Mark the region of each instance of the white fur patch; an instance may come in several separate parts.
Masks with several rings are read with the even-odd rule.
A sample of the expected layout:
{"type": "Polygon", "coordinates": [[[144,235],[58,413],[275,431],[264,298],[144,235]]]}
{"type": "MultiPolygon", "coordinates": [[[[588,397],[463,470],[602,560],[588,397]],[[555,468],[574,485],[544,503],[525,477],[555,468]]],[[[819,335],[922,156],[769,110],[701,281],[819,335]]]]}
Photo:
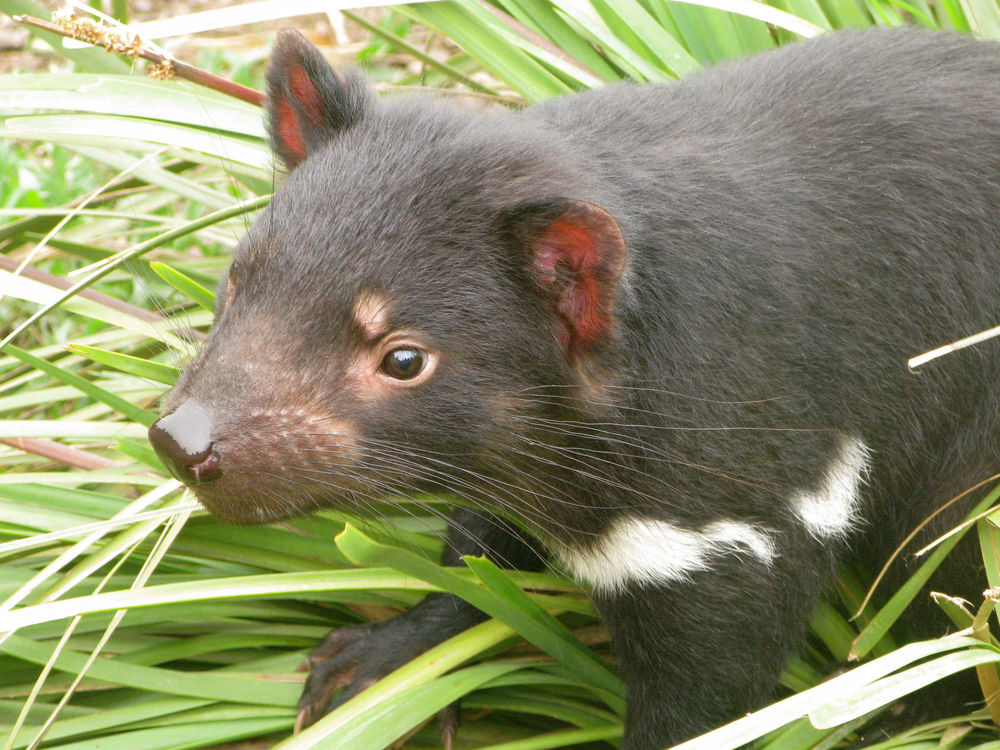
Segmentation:
{"type": "Polygon", "coordinates": [[[870,469],[869,449],[857,438],[845,438],[840,453],[825,470],[819,489],[796,494],[791,500],[791,507],[813,536],[821,539],[842,536],[856,526],[859,519],[859,490],[870,469]]]}
{"type": "Polygon", "coordinates": [[[597,590],[618,590],[629,583],[661,583],[687,580],[692,572],[709,570],[711,558],[725,554],[749,553],[769,565],[777,554],[773,540],[766,531],[744,522],[725,520],[712,522],[699,531],[684,529],[668,522],[632,517],[617,520],[595,544],[586,549],[562,548],[556,554],[577,578],[587,581],[597,590]]]}

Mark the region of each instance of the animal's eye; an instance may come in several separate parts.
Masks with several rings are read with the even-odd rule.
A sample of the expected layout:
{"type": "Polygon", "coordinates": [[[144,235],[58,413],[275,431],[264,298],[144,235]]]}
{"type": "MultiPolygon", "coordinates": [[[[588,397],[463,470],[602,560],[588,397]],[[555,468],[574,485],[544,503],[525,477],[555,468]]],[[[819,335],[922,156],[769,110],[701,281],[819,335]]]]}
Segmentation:
{"type": "Polygon", "coordinates": [[[408,380],[414,378],[424,369],[427,358],[424,352],[414,348],[402,347],[391,351],[382,359],[381,370],[391,377],[400,380],[408,380]]]}

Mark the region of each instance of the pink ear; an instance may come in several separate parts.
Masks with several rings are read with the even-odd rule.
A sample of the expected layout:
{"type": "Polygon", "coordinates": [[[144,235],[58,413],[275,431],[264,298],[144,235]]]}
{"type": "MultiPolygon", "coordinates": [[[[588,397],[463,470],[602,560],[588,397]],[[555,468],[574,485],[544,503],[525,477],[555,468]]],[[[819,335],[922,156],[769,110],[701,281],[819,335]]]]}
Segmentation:
{"type": "Polygon", "coordinates": [[[619,280],[625,264],[626,247],[618,224],[609,213],[597,205],[580,201],[566,201],[563,210],[543,230],[528,241],[535,279],[540,287],[553,301],[561,341],[569,354],[582,354],[609,337],[613,328],[612,313],[619,280]]]}
{"type": "Polygon", "coordinates": [[[281,144],[281,151],[286,165],[293,167],[306,158],[307,154],[306,140],[302,130],[301,118],[307,123],[317,127],[321,122],[319,94],[301,65],[293,65],[287,72],[287,87],[271,105],[273,115],[272,130],[275,140],[281,144]]]}
{"type": "Polygon", "coordinates": [[[356,125],[374,104],[374,99],[364,80],[352,70],[338,76],[316,48],[297,32],[285,29],[279,34],[267,72],[267,109],[272,147],[289,169],[293,169],[311,153],[345,129],[356,125]]]}

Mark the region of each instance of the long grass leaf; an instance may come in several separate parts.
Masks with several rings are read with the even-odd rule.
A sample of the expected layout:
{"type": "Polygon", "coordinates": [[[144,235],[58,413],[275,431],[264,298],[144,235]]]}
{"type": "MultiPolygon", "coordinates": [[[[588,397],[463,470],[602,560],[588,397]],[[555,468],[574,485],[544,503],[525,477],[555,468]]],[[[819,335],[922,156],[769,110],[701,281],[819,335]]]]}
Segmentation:
{"type": "Polygon", "coordinates": [[[433,563],[425,557],[411,551],[378,543],[363,534],[357,529],[349,525],[337,539],[337,544],[358,565],[387,565],[439,587],[464,599],[482,611],[510,625],[516,632],[565,666],[573,674],[579,675],[588,683],[613,696],[622,694],[622,685],[616,676],[587,649],[563,629],[557,632],[548,627],[548,623],[536,618],[537,611],[528,612],[502,596],[476,585],[453,571],[433,563]]]}
{"type": "Polygon", "coordinates": [[[7,344],[4,351],[38,370],[45,372],[58,380],[71,386],[80,392],[116,410],[131,420],[148,427],[155,421],[155,415],[131,402],[63,368],[49,362],[13,345],[7,344]]]}
{"type": "MultiPolygon", "coordinates": [[[[910,578],[893,595],[862,631],[854,642],[850,655],[851,659],[860,659],[867,655],[874,646],[888,631],[891,626],[900,616],[918,594],[933,573],[971,526],[966,522],[958,533],[953,534],[938,545],[927,559],[910,578]]],[[[967,518],[974,519],[1000,499],[1000,485],[985,496],[973,509],[967,518]]]]}

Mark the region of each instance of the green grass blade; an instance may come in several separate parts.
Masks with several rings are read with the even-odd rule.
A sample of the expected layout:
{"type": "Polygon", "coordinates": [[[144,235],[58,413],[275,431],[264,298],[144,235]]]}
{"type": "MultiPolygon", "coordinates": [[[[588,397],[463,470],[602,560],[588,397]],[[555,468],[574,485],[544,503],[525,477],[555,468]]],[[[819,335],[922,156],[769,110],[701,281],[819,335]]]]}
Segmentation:
{"type": "MultiPolygon", "coordinates": [[[[170,386],[174,384],[179,376],[178,368],[162,364],[138,357],[127,355],[90,346],[70,344],[67,349],[72,352],[125,373],[170,386]]],[[[147,428],[157,417],[151,413],[147,412],[147,428]]]]}
{"type": "MultiPolygon", "coordinates": [[[[43,284],[25,284],[28,280],[0,270],[0,293],[42,302],[43,307],[13,329],[0,344],[0,349],[54,308],[62,306],[74,311],[90,311],[94,303],[76,296],[78,292],[102,278],[133,258],[205,228],[237,216],[241,216],[263,207],[270,201],[270,195],[237,204],[227,209],[214,212],[137,244],[127,250],[110,257],[82,280],[66,290],[55,293],[43,284]]],[[[97,312],[92,313],[94,317],[138,332],[171,345],[183,352],[189,352],[190,345],[174,336],[160,332],[156,327],[114,311],[106,312],[102,310],[104,317],[98,317],[97,312]]]]}
{"type": "Polygon", "coordinates": [[[989,585],[993,588],[1000,587],[1000,531],[997,527],[996,513],[991,515],[977,522],[977,532],[987,578],[989,585]]]}
{"type": "Polygon", "coordinates": [[[923,687],[956,673],[982,665],[1000,662],[1000,651],[985,645],[979,648],[970,648],[950,653],[892,675],[887,676],[860,689],[853,695],[841,700],[832,702],[811,712],[809,716],[814,725],[820,728],[831,728],[860,717],[875,709],[889,704],[923,687]]]}
{"type": "Polygon", "coordinates": [[[543,35],[553,42],[559,49],[564,50],[582,65],[604,81],[612,81],[620,79],[621,75],[589,44],[585,36],[576,30],[559,15],[547,0],[504,0],[502,7],[513,16],[537,33],[543,35]]]}
{"type": "MultiPolygon", "coordinates": [[[[673,750],[734,750],[797,719],[811,714],[827,704],[853,696],[866,686],[911,664],[938,654],[971,647],[982,649],[982,643],[970,637],[954,635],[934,640],[909,644],[885,656],[866,663],[808,690],[780,701],[720,728],[676,746],[673,750]]],[[[990,659],[997,656],[991,653],[990,659]]]]}
{"type": "Polygon", "coordinates": [[[968,519],[973,519],[997,502],[1000,497],[1000,485],[990,492],[972,510],[958,533],[953,534],[938,545],[927,559],[907,582],[899,588],[856,638],[849,658],[856,659],[864,658],[885,634],[919,593],[932,574],[971,526],[968,519]]]}
{"type": "MultiPolygon", "coordinates": [[[[294,683],[278,682],[246,673],[199,672],[191,673],[155,667],[129,664],[119,659],[99,659],[90,666],[88,672],[92,678],[113,684],[186,697],[203,698],[220,701],[290,707],[297,703],[301,686],[294,683]]],[[[0,645],[0,651],[35,664],[44,665],[50,657],[47,645],[19,635],[9,635],[0,645]]],[[[56,659],[55,668],[70,674],[77,674],[87,663],[87,654],[66,650],[56,659]]]]}
{"type": "Polygon", "coordinates": [[[349,525],[337,539],[338,545],[350,559],[359,565],[386,565],[457,595],[482,611],[506,623],[520,635],[565,666],[573,674],[604,692],[620,696],[623,691],[621,683],[602,662],[572,636],[566,639],[564,630],[557,632],[550,629],[547,622],[536,618],[537,611],[527,612],[522,606],[520,597],[511,601],[462,577],[416,553],[376,542],[349,525]]]}
{"type": "Polygon", "coordinates": [[[195,302],[203,308],[211,312],[215,309],[215,294],[183,273],[162,262],[150,262],[150,268],[175,289],[179,292],[195,302]]]}
{"type": "Polygon", "coordinates": [[[384,568],[367,568],[362,570],[329,570],[222,578],[150,586],[138,591],[115,591],[94,595],[76,597],[23,607],[9,612],[0,612],[0,633],[78,615],[186,602],[200,602],[233,598],[286,596],[305,593],[339,591],[365,591],[371,589],[396,589],[412,591],[437,591],[436,587],[417,578],[384,568]]]}
{"type": "Polygon", "coordinates": [[[200,87],[192,87],[178,82],[158,81],[133,75],[96,75],[81,73],[27,73],[16,76],[0,76],[0,111],[8,113],[27,113],[41,111],[65,111],[93,113],[134,118],[138,113],[145,119],[192,126],[208,131],[249,136],[262,142],[266,138],[262,109],[200,87]]]}
{"type": "Polygon", "coordinates": [[[572,729],[542,734],[532,738],[507,742],[485,746],[481,750],[545,750],[570,747],[586,743],[598,742],[602,740],[611,741],[619,740],[623,735],[623,729],[619,724],[610,726],[580,729],[572,729]]]}
{"type": "MultiPolygon", "coordinates": [[[[512,629],[500,622],[492,620],[475,626],[451,638],[388,675],[373,686],[339,707],[311,727],[277,746],[274,750],[303,750],[328,746],[361,750],[383,746],[388,743],[359,744],[366,731],[378,731],[376,720],[384,705],[391,700],[389,707],[394,713],[393,720],[414,726],[407,716],[407,704],[419,701],[414,710],[427,717],[437,711],[434,693],[437,689],[425,684],[432,679],[480,654],[512,636],[512,629]]],[[[491,679],[521,668],[523,664],[509,663],[482,665],[446,684],[448,700],[439,706],[447,705],[466,691],[491,679]]]]}
{"type": "Polygon", "coordinates": [[[1000,8],[994,0],[961,0],[960,4],[967,22],[972,32],[982,37],[995,40],[1000,39],[1000,8]]]}
{"type": "Polygon", "coordinates": [[[6,345],[4,351],[38,370],[45,372],[60,381],[77,389],[82,393],[116,410],[131,420],[148,427],[155,421],[156,416],[152,413],[115,394],[108,391],[83,378],[78,375],[12,345],[6,345]]]}
{"type": "Polygon", "coordinates": [[[462,5],[446,2],[428,2],[417,5],[399,6],[397,11],[443,33],[529,101],[537,101],[568,92],[572,90],[523,52],[510,38],[512,34],[487,12],[481,9],[471,10],[468,4],[462,5]]]}

